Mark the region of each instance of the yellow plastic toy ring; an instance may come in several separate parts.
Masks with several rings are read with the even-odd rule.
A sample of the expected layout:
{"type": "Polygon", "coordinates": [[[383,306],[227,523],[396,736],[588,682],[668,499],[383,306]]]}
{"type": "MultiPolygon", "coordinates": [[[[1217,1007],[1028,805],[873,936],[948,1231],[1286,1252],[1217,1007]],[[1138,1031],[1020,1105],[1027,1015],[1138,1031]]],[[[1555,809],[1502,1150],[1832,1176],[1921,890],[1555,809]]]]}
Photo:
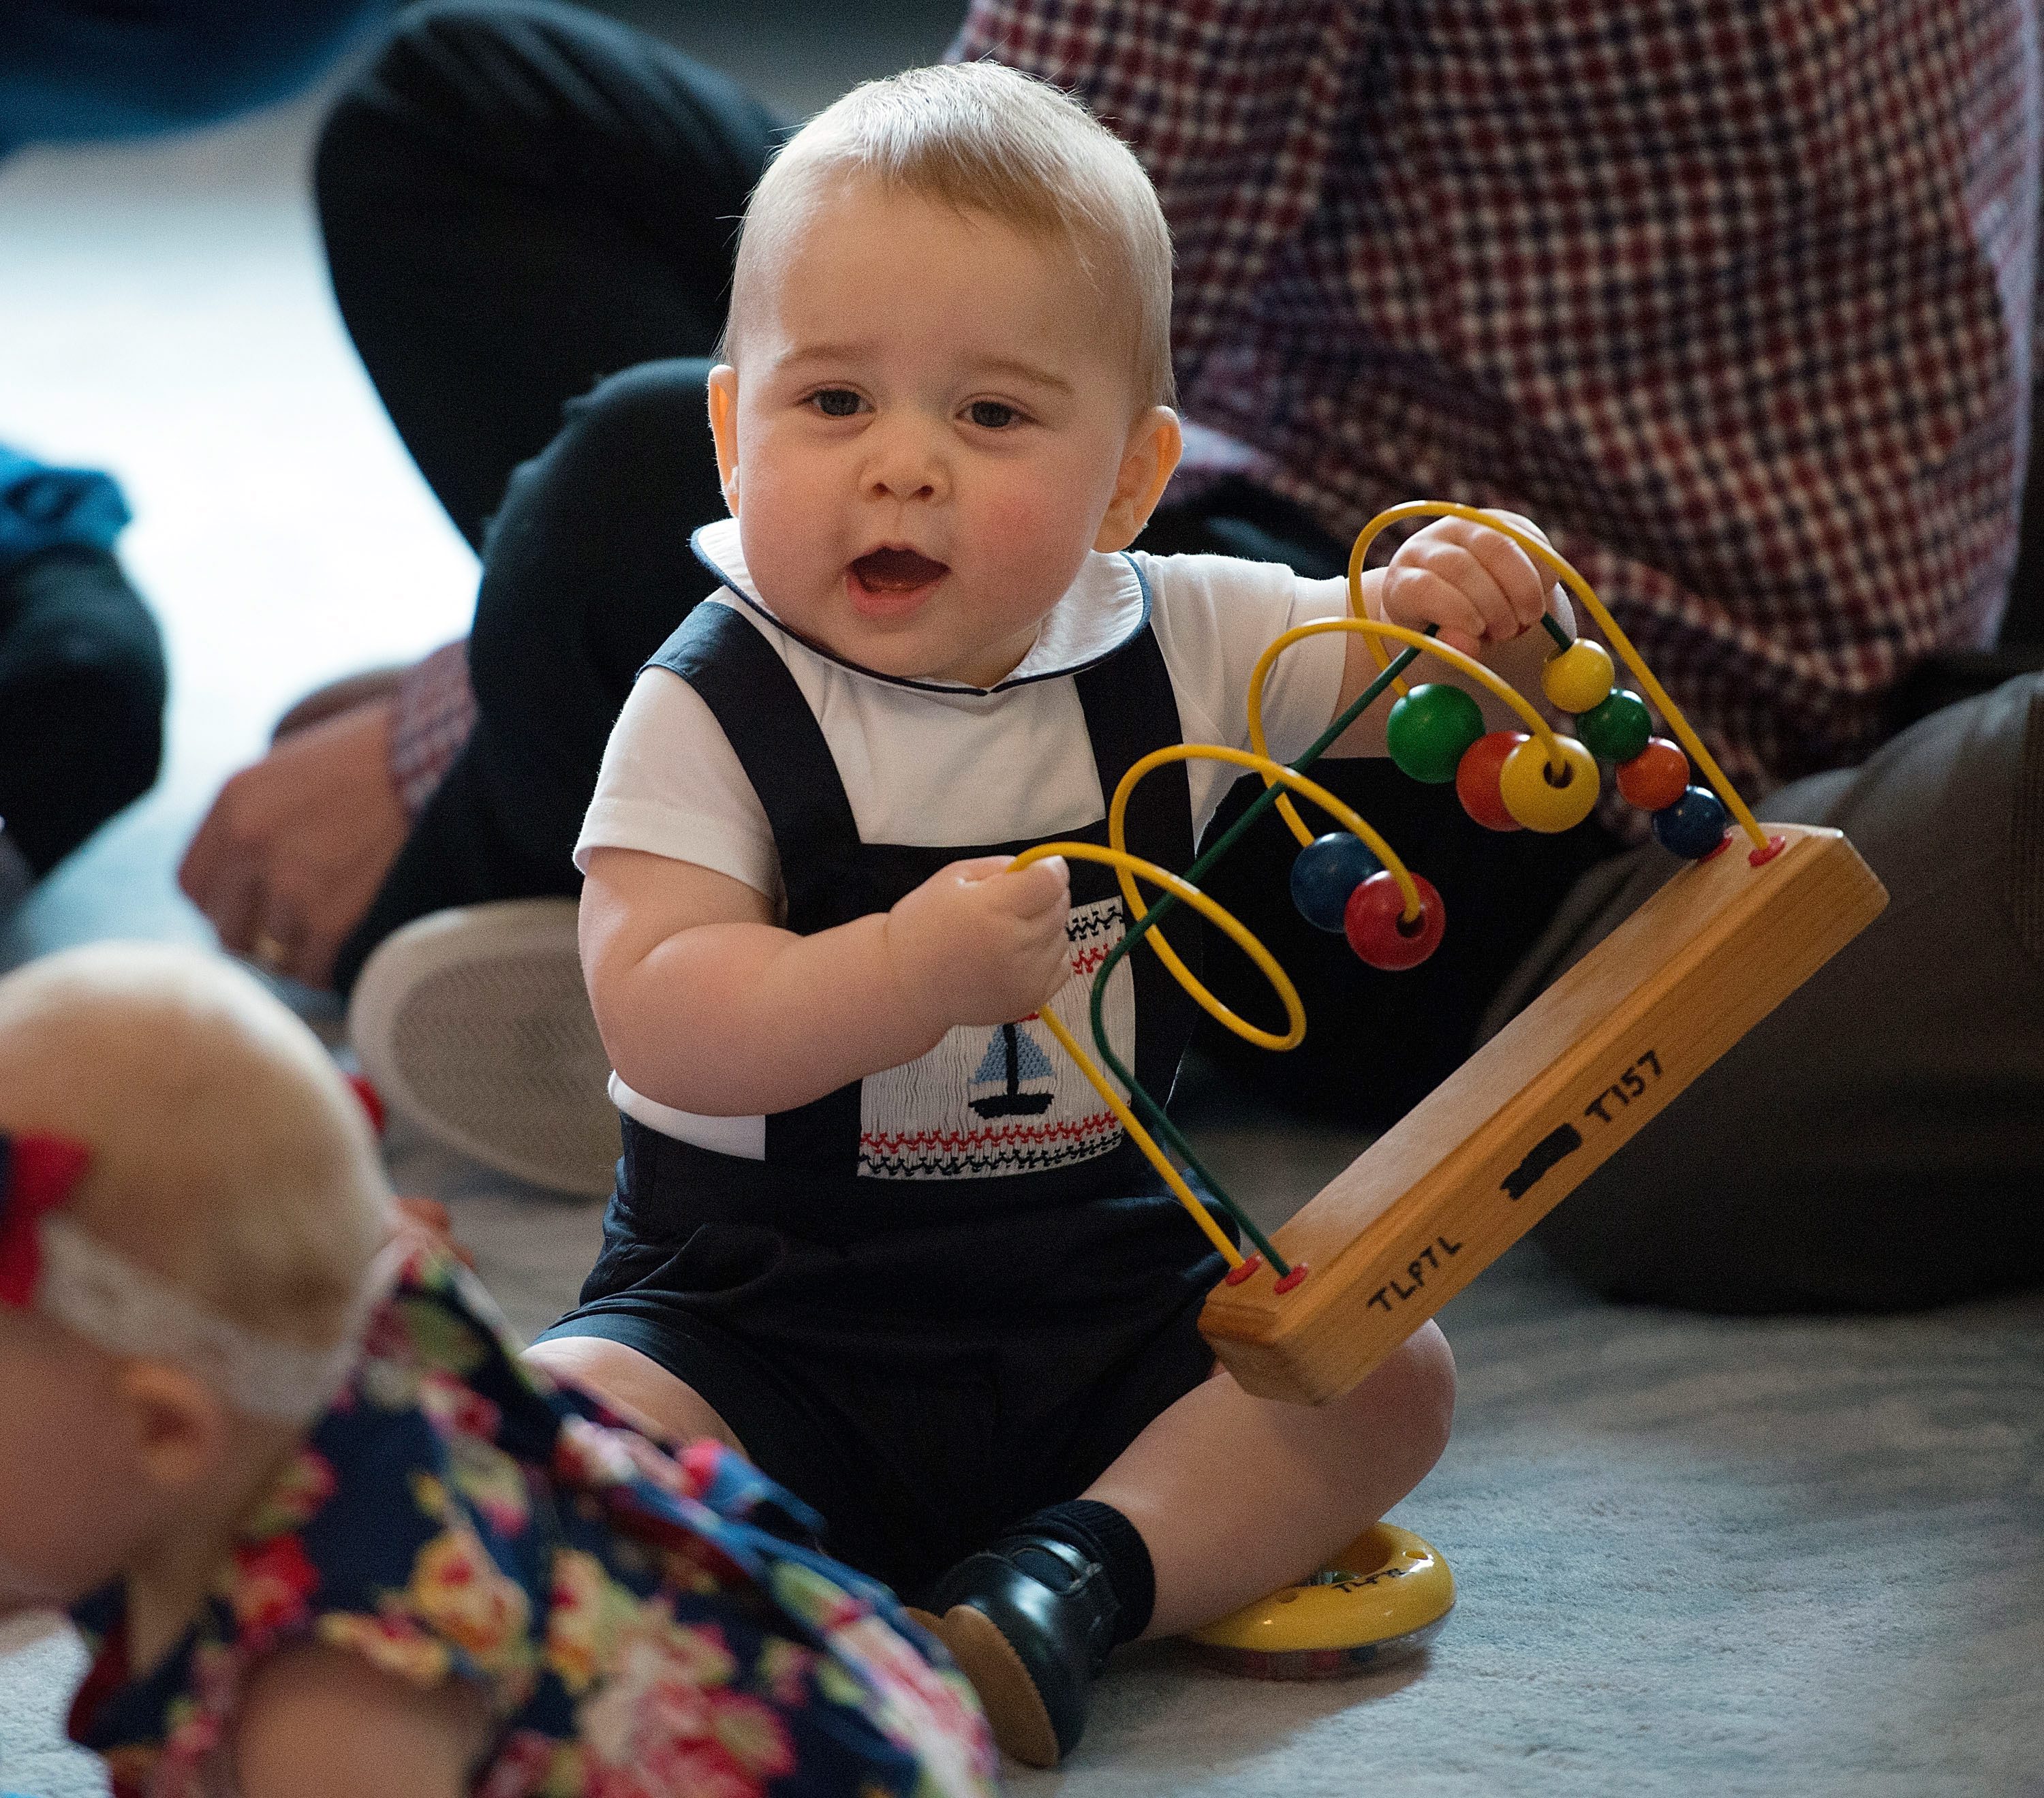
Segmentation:
{"type": "Polygon", "coordinates": [[[1203,1658],[1250,1677],[1305,1679],[1337,1677],[1409,1655],[1427,1644],[1443,1626],[1454,1602],[1454,1581],[1450,1569],[1431,1545],[1410,1531],[1381,1523],[1364,1533],[1319,1575],[1257,1601],[1187,1637],[1203,1658]]]}

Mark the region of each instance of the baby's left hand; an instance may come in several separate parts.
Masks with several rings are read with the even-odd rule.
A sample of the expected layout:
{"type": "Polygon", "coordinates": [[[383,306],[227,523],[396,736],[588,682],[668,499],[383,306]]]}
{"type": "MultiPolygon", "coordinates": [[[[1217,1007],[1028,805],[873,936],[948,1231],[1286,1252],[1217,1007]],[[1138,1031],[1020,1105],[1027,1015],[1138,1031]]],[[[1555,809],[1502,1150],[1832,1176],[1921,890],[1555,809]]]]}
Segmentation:
{"type": "MultiPolygon", "coordinates": [[[[1385,620],[1419,631],[1438,624],[1439,640],[1451,647],[1479,657],[1485,647],[1509,641],[1538,624],[1548,605],[1550,583],[1527,554],[1501,532],[1466,520],[1452,517],[1437,520],[1403,544],[1387,566],[1380,593],[1385,620]]],[[[1495,516],[1545,543],[1544,535],[1518,514],[1499,512],[1495,516]]]]}

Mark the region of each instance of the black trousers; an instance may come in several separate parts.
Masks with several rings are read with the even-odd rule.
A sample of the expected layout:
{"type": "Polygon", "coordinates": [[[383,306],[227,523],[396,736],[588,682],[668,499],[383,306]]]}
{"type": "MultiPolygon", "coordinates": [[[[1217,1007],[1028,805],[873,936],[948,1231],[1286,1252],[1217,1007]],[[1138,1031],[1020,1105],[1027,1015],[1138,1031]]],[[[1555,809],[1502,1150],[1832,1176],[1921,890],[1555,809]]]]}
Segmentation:
{"type": "MultiPolygon", "coordinates": [[[[425,477],[485,560],[471,655],[481,721],[341,960],[344,984],[381,937],[409,919],[450,905],[577,889],[569,855],[611,723],[638,667],[702,591],[686,536],[722,508],[703,418],[702,382],[723,314],[733,226],[782,125],[725,79],[629,29],[532,0],[410,11],[377,64],[339,103],[321,148],[317,186],[336,294],[371,375],[425,477]]],[[[1888,915],[1594,1176],[1543,1227],[1551,1251],[1601,1292],[1723,1309],[1906,1306],[2037,1281],[2044,1268],[2044,678],[2029,675],[1927,718],[1858,769],[1812,777],[1769,798],[1766,816],[1845,826],[1894,894],[1888,915]],[[1961,1255],[1925,1256],[1926,1225],[1938,1240],[1974,1245],[1961,1255]]],[[[1442,889],[1450,921],[1444,950],[1417,971],[1383,976],[1295,919],[1285,888],[1291,840],[1274,825],[1240,846],[1204,884],[1272,945],[1305,994],[1312,1028],[1301,1051],[1265,1057],[1216,1033],[1208,1046],[1266,1092],[1385,1124],[1456,1066],[1478,1032],[1620,924],[1674,869],[1656,847],[1620,855],[1591,826],[1554,838],[1481,832],[1441,789],[1415,786],[1385,765],[1351,764],[1332,781],[1442,889]]],[[[1143,547],[1270,556],[1311,574],[1335,571],[1346,549],[1270,497],[1237,486],[1158,513],[1143,547]]],[[[1208,979],[1240,1011],[1268,1018],[1276,1008],[1224,944],[1213,946],[1208,979]]]]}

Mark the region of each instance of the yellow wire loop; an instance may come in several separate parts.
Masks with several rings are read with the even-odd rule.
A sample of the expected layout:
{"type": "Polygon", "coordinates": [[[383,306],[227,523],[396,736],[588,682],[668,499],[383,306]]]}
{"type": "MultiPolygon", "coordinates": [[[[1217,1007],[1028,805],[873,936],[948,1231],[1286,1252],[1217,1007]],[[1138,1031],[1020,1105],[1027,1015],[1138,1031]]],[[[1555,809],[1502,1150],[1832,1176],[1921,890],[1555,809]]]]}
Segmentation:
{"type": "Polygon", "coordinates": [[[1136,1145],[1165,1180],[1170,1190],[1231,1267],[1240,1266],[1245,1259],[1125,1102],[1114,1091],[1105,1076],[1048,1005],[1040,1008],[1039,1015],[1061,1046],[1093,1084],[1136,1145]]]}
{"type": "MultiPolygon", "coordinates": [[[[1204,988],[1174,954],[1163,957],[1182,987],[1217,1021],[1258,1046],[1282,1051],[1302,1041],[1307,1024],[1303,1004],[1293,982],[1266,946],[1213,898],[1180,876],[1133,855],[1123,847],[1121,801],[1130,780],[1124,778],[1109,818],[1110,847],[1074,842],[1038,844],[1020,854],[1009,866],[1012,872],[1056,854],[1108,866],[1116,870],[1135,920],[1139,922],[1147,909],[1134,887],[1137,874],[1166,890],[1221,929],[1247,954],[1275,989],[1287,1014],[1288,1030],[1282,1036],[1243,1020],[1204,988]]],[[[1194,746],[1180,745],[1154,753],[1129,770],[1132,778],[1150,764],[1194,746]]],[[[1162,955],[1166,948],[1153,930],[1149,937],[1162,955]]]]}
{"type": "MultiPolygon", "coordinates": [[[[1559,738],[1532,705],[1484,663],[1419,632],[1364,616],[1360,579],[1367,550],[1385,528],[1412,517],[1453,517],[1478,523],[1500,532],[1558,578],[1593,617],[1758,850],[1769,841],[1687,721],[1581,576],[1551,547],[1496,514],[1449,501],[1412,501],[1380,512],[1357,538],[1348,566],[1351,617],[1315,621],[1284,632],[1266,647],[1252,669],[1247,700],[1251,751],[1214,744],[1181,743],[1159,748],[1134,763],[1117,786],[1107,816],[1109,847],[1068,840],[1035,844],[1014,858],[1011,872],[1055,855],[1112,866],[1133,920],[1139,924],[1148,910],[1137,884],[1139,878],[1162,889],[1216,925],[1243,951],[1274,987],[1286,1012],[1287,1028],[1282,1035],[1250,1024],[1224,1004],[1193,975],[1158,929],[1147,933],[1149,943],[1189,996],[1225,1028],[1259,1047],[1285,1051],[1303,1040],[1307,1018],[1296,987],[1266,946],[1227,910],[1182,877],[1132,854],[1126,847],[1126,812],[1132,790],[1147,774],[1172,762],[1205,759],[1253,770],[1270,786],[1282,786],[1274,805],[1302,846],[1314,840],[1290,800],[1295,792],[1366,843],[1397,881],[1408,923],[1424,909],[1413,876],[1385,839],[1354,810],[1319,784],[1270,757],[1262,721],[1262,692],[1277,657],[1308,636],[1332,632],[1362,633],[1380,670],[1391,665],[1383,642],[1394,640],[1431,654],[1494,694],[1516,712],[1543,744],[1552,768],[1563,765],[1559,738]]],[[[1047,1004],[1037,1014],[1231,1268],[1244,1259],[1103,1071],[1047,1004]]],[[[1408,690],[1400,678],[1393,683],[1401,696],[1408,690]]]]}
{"type": "MultiPolygon", "coordinates": [[[[1449,501],[1414,501],[1393,506],[1377,514],[1358,536],[1350,554],[1348,573],[1351,612],[1359,617],[1365,612],[1360,587],[1364,559],[1376,537],[1391,525],[1416,517],[1450,517],[1481,524],[1508,537],[1539,565],[1546,567],[1583,605],[1741,828],[1757,851],[1766,851],[1769,839],[1681,713],[1584,578],[1550,546],[1494,513],[1449,501]]],[[[1389,659],[1374,636],[1367,640],[1380,669],[1389,667],[1389,659]]],[[[1394,683],[1401,695],[1405,690],[1403,681],[1394,683]]]]}
{"type": "MultiPolygon", "coordinates": [[[[1248,730],[1257,755],[1268,759],[1268,746],[1262,721],[1262,690],[1277,656],[1294,643],[1314,635],[1339,632],[1364,634],[1381,669],[1389,665],[1377,640],[1389,638],[1431,653],[1496,695],[1518,714],[1546,750],[1549,767],[1559,773],[1566,766],[1558,735],[1518,690],[1480,661],[1436,640],[1402,626],[1353,616],[1344,618],[1320,620],[1284,632],[1267,647],[1251,670],[1247,697],[1248,730]]],[[[1287,796],[1280,795],[1274,806],[1302,847],[1313,839],[1287,796]]],[[[1407,920],[1418,916],[1416,901],[1408,901],[1407,920]]],[[[1266,785],[1276,784],[1271,774],[1263,774],[1266,785]]]]}
{"type": "MultiPolygon", "coordinates": [[[[1052,855],[1096,863],[1114,868],[1126,893],[1132,893],[1136,875],[1162,887],[1214,924],[1246,951],[1275,989],[1287,1014],[1289,1029],[1282,1038],[1242,1020],[1204,988],[1152,932],[1151,939],[1190,995],[1219,1020],[1248,1039],[1268,1047],[1288,1050],[1303,1039],[1306,1027],[1305,1012],[1295,985],[1264,944],[1219,903],[1184,878],[1126,851],[1121,829],[1126,790],[1145,766],[1139,762],[1117,790],[1116,809],[1109,815],[1110,848],[1075,841],[1035,844],[1015,858],[1009,871],[1016,871],[1052,855]]],[[[1039,1016],[1183,1205],[1231,1266],[1240,1265],[1243,1258],[1101,1069],[1047,1004],[1039,1008],[1039,1016]]],[[[1139,920],[1145,909],[1139,897],[1130,899],[1135,917],[1139,920]]]]}
{"type": "MultiPolygon", "coordinates": [[[[1108,847],[1069,840],[1033,845],[1009,864],[1012,872],[1056,855],[1112,867],[1134,921],[1140,923],[1148,909],[1136,884],[1139,878],[1161,888],[1212,923],[1239,947],[1270,982],[1286,1012],[1287,1029],[1282,1035],[1255,1026],[1232,1011],[1193,974],[1157,928],[1147,939],[1178,982],[1208,1015],[1246,1040],[1274,1051],[1289,1050],[1304,1039],[1307,1020],[1297,988],[1266,946],[1219,903],[1179,875],[1133,855],[1126,849],[1126,809],[1136,785],[1155,769],[1174,762],[1206,759],[1251,770],[1296,792],[1366,842],[1397,881],[1408,918],[1420,915],[1419,893],[1408,870],[1381,836],[1349,806],[1317,783],[1265,755],[1220,745],[1176,743],[1155,751],[1132,765],[1117,786],[1108,813],[1108,847]]],[[[1043,1023],[1230,1266],[1240,1266],[1243,1258],[1098,1065],[1047,1004],[1038,1008],[1043,1023]]]]}

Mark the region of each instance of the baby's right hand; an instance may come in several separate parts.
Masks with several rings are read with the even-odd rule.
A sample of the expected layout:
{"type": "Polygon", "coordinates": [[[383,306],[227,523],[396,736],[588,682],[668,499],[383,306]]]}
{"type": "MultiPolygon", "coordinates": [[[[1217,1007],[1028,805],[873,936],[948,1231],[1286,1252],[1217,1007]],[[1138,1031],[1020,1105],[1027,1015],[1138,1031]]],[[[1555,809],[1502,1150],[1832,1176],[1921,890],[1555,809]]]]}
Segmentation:
{"type": "MultiPolygon", "coordinates": [[[[1436,520],[1400,546],[1385,571],[1380,593],[1384,620],[1416,630],[1438,626],[1440,642],[1467,655],[1486,659],[1486,648],[1511,641],[1538,624],[1555,590],[1531,557],[1501,531],[1466,518],[1451,517],[1436,520]]],[[[1491,515],[1546,543],[1545,535],[1522,515],[1499,510],[1491,515]]]]}
{"type": "Polygon", "coordinates": [[[1015,1021],[1039,1008],[1070,974],[1066,927],[1070,909],[1069,867],[1062,857],[1051,857],[1011,874],[1008,857],[994,856],[951,863],[905,897],[887,915],[886,939],[897,978],[909,999],[931,1027],[940,1032],[958,1024],[993,1024],[1015,1021]]]}

